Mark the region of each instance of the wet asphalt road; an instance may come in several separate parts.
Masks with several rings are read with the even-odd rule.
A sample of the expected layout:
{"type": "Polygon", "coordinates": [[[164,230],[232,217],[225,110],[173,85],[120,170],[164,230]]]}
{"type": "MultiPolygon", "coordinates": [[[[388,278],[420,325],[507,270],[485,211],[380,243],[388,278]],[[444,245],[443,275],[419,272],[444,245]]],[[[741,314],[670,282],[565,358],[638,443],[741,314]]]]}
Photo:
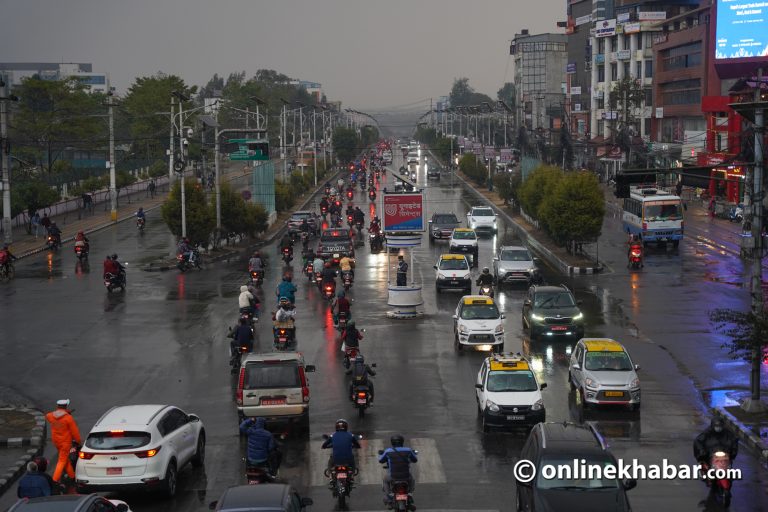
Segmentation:
{"type": "MultiPolygon", "coordinates": [[[[201,416],[209,436],[205,471],[182,470],[179,495],[171,503],[152,495],[130,494],[125,497],[135,511],[202,510],[228,486],[242,482],[244,446],[237,433],[232,379],[228,370],[227,326],[235,323],[237,291],[246,278],[244,258],[213,264],[201,272],[147,273],[130,266],[127,292],[107,294],[101,279],[101,260],[106,252],[118,252],[122,260],[133,263],[174,249],[157,211],[149,214],[146,233],[140,237],[128,222],[92,236],[93,271],[85,272],[76,264],[71,245],[52,257],[42,254],[18,262],[16,281],[0,286],[4,357],[0,359],[0,384],[18,389],[44,406],[65,395],[74,399],[75,416],[84,432],[111,406],[132,403],[170,403],[201,416]]],[[[281,477],[315,500],[312,510],[333,510],[333,502],[321,475],[328,455],[319,451],[320,438],[340,416],[349,419],[352,431],[364,435],[363,469],[349,504],[352,510],[382,510],[379,483],[382,472],[372,459],[377,449],[396,431],[420,451],[415,498],[420,510],[514,510],[515,491],[511,471],[525,436],[501,431],[483,435],[477,421],[473,384],[484,353],[454,353],[451,317],[460,293],[435,294],[433,263],[447,247],[444,242],[428,245],[426,233],[412,269],[424,284],[425,318],[413,322],[385,319],[387,266],[394,266],[394,257],[359,249],[355,284],[352,290],[354,318],[367,331],[361,347],[369,362],[377,362],[376,404],[361,421],[345,397],[347,384],[327,304],[320,299],[317,289],[298,278],[298,346],[318,372],[310,376],[312,403],[310,439],[286,439],[281,477]]],[[[641,370],[644,403],[640,412],[600,411],[584,415],[566,383],[568,358],[573,342],[528,342],[519,323],[524,288],[505,288],[497,297],[505,313],[506,350],[526,353],[548,387],[543,393],[548,420],[596,421],[617,457],[649,463],[692,463],[691,442],[708,420],[695,385],[733,388],[744,385],[745,365],[728,361],[704,318],[712,304],[739,305],[747,301],[745,289],[709,276],[740,276],[741,263],[717,248],[685,240],[678,251],[649,253],[644,271],[631,273],[624,268],[624,238],[615,220],[608,219],[599,251],[613,269],[605,275],[564,279],[545,269],[548,282],[567,282],[584,303],[588,335],[613,337],[624,342],[641,370]]],[[[697,510],[707,491],[700,482],[644,482],[629,493],[634,510],[697,510]]],[[[735,486],[733,512],[768,510],[768,475],[746,454],[735,461],[746,479],[735,486]]],[[[417,180],[427,187],[429,212],[454,210],[461,219],[475,198],[448,178],[426,184],[423,167],[417,180]]],[[[480,240],[480,266],[489,265],[493,247],[515,240],[501,218],[497,237],[480,240]]],[[[273,259],[261,298],[270,306],[279,274],[275,247],[267,248],[273,259]]],[[[271,348],[270,327],[265,322],[258,326],[261,350],[271,348]]],[[[13,502],[10,492],[0,499],[1,509],[13,502]]]]}

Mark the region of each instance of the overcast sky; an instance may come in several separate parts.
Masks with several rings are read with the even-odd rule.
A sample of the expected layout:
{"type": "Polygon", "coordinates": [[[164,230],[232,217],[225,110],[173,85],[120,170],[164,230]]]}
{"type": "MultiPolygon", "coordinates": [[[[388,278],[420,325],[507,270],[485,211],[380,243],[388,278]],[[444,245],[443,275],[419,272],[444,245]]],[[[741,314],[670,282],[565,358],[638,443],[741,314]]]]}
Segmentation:
{"type": "Polygon", "coordinates": [[[556,21],[565,19],[565,0],[127,0],[0,0],[0,62],[28,61],[41,62],[92,62],[96,71],[107,72],[118,91],[124,91],[137,76],[146,76],[161,71],[180,75],[189,84],[204,85],[213,74],[245,70],[248,77],[261,68],[274,69],[289,76],[321,83],[329,100],[339,100],[349,107],[361,109],[387,108],[414,104],[429,105],[429,98],[447,94],[455,77],[467,76],[475,90],[494,96],[506,78],[511,81],[512,71],[508,53],[509,40],[524,27],[533,33],[557,31],[556,21]]]}

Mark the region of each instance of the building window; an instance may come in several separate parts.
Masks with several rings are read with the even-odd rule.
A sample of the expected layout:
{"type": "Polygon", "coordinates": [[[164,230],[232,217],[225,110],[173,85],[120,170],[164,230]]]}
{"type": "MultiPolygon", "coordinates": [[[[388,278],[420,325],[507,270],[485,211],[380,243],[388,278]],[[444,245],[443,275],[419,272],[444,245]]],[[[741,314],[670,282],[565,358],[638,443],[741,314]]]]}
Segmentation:
{"type": "Polygon", "coordinates": [[[700,104],[701,100],[701,79],[690,79],[688,80],[682,80],[661,84],[660,88],[660,92],[663,105],[685,105],[700,104]]]}
{"type": "Polygon", "coordinates": [[[651,118],[644,118],[643,121],[644,129],[643,134],[646,135],[650,135],[651,131],[651,118]]]}
{"type": "Polygon", "coordinates": [[[605,42],[605,38],[599,38],[598,41],[598,54],[604,54],[605,52],[605,48],[606,44],[605,42]]]}
{"type": "Polygon", "coordinates": [[[597,123],[597,136],[605,136],[604,127],[605,122],[602,120],[598,120],[597,123]]]}
{"type": "Polygon", "coordinates": [[[596,101],[596,109],[604,109],[604,102],[605,102],[604,98],[597,98],[596,101]]]}
{"type": "Polygon", "coordinates": [[[653,61],[651,60],[645,60],[645,78],[652,78],[653,76],[653,61]]]}
{"type": "Polygon", "coordinates": [[[653,105],[652,96],[652,88],[645,88],[644,91],[644,105],[649,106],[653,105]]]}
{"type": "Polygon", "coordinates": [[[635,77],[639,79],[642,77],[642,61],[637,61],[635,62],[636,66],[635,77]]]}
{"type": "Polygon", "coordinates": [[[643,47],[643,33],[639,32],[635,34],[636,40],[637,49],[642,51],[643,47]]]}
{"type": "Polygon", "coordinates": [[[624,63],[623,61],[623,73],[625,77],[630,77],[631,72],[630,69],[630,63],[629,61],[625,61],[624,63]]]}
{"type": "Polygon", "coordinates": [[[600,65],[602,66],[597,66],[598,82],[605,82],[605,66],[600,65]]]}
{"type": "Polygon", "coordinates": [[[698,41],[693,43],[680,46],[663,51],[661,55],[661,66],[664,71],[670,71],[689,68],[698,67],[702,66],[702,42],[698,41]]]}
{"type": "Polygon", "coordinates": [[[611,66],[611,81],[615,81],[618,80],[618,67],[616,63],[612,63],[611,66]]]}

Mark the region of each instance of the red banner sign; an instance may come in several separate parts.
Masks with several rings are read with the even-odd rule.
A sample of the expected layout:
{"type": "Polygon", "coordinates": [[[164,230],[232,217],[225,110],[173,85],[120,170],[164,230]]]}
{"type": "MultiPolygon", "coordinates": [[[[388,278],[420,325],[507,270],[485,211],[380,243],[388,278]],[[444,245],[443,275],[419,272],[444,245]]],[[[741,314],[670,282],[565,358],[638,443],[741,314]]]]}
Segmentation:
{"type": "Polygon", "coordinates": [[[422,193],[411,193],[407,194],[389,193],[384,194],[384,206],[383,227],[384,231],[403,231],[407,232],[418,231],[424,231],[424,199],[422,193]]]}

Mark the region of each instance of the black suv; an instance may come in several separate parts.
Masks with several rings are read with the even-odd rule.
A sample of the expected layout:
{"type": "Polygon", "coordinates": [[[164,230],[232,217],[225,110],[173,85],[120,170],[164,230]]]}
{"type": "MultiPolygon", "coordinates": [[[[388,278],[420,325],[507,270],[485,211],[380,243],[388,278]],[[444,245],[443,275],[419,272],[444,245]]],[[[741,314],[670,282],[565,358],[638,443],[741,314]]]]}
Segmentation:
{"type": "Polygon", "coordinates": [[[437,239],[450,239],[453,231],[455,228],[460,226],[460,222],[454,213],[449,212],[447,213],[434,213],[429,223],[429,237],[430,241],[437,239]]]}
{"type": "Polygon", "coordinates": [[[522,317],[523,328],[530,329],[530,339],[534,340],[540,336],[552,337],[557,336],[571,336],[578,340],[584,336],[584,316],[578,307],[582,301],[576,301],[572,293],[565,285],[555,286],[533,285],[529,289],[523,304],[522,317]]]}
{"type": "Polygon", "coordinates": [[[441,176],[441,171],[440,167],[436,166],[431,166],[429,167],[428,168],[427,175],[427,179],[436,178],[434,179],[440,180],[441,176]]]}
{"type": "Polygon", "coordinates": [[[549,422],[534,425],[521,451],[521,458],[531,462],[536,469],[535,478],[525,483],[517,478],[517,511],[556,512],[567,510],[571,512],[630,512],[631,508],[626,492],[636,486],[636,481],[602,478],[580,479],[578,475],[561,474],[551,479],[543,478],[541,469],[546,465],[558,466],[562,465],[583,467],[587,477],[596,475],[589,475],[588,466],[598,465],[602,468],[609,466],[619,467],[616,458],[609,452],[603,439],[594,426],[564,422],[560,423],[549,422]]]}

